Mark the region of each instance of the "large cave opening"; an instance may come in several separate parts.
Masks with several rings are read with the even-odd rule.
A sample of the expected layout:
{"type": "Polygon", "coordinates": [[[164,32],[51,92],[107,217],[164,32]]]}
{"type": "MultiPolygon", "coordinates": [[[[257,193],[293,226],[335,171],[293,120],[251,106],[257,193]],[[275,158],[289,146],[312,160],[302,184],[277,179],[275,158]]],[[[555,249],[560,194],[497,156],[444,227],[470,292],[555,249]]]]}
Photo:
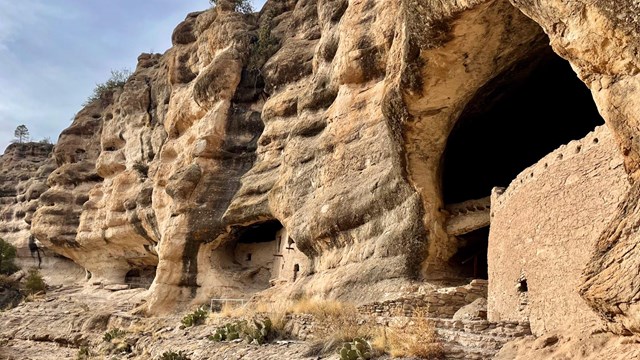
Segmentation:
{"type": "Polygon", "coordinates": [[[604,124],[588,89],[579,79],[568,62],[559,57],[547,46],[511,67],[481,88],[463,111],[450,134],[441,164],[442,186],[442,198],[449,212],[448,232],[458,240],[459,251],[450,261],[462,277],[487,278],[487,249],[489,229],[489,207],[476,205],[487,202],[493,187],[507,187],[518,174],[560,146],[574,140],[581,139],[597,126],[604,124]]]}
{"type": "Polygon", "coordinates": [[[480,89],[464,110],[449,137],[442,164],[442,186],[444,203],[451,204],[489,196],[493,187],[506,187],[522,171],[561,145],[583,137],[597,126],[604,124],[588,89],[579,79],[568,63],[553,52],[549,46],[512,67],[480,89]]]}

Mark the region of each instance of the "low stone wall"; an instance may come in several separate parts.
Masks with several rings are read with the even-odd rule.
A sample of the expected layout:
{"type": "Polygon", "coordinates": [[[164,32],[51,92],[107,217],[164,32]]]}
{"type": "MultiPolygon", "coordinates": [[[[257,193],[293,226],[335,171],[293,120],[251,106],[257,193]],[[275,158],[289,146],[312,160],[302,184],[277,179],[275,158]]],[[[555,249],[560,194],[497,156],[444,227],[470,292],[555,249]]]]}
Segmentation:
{"type": "MultiPolygon", "coordinates": [[[[490,359],[508,342],[521,337],[531,335],[531,330],[528,323],[512,322],[491,322],[484,320],[459,320],[436,318],[427,319],[432,323],[445,351],[446,359],[458,359],[479,360],[490,359]]],[[[308,341],[313,340],[321,333],[325,333],[329,330],[324,327],[310,315],[301,315],[295,314],[288,316],[286,328],[295,338],[308,341]]],[[[363,324],[368,322],[393,329],[409,329],[413,324],[415,317],[398,316],[394,317],[382,316],[364,316],[353,320],[363,324]]]]}
{"type": "Polygon", "coordinates": [[[367,304],[357,307],[360,314],[367,315],[393,317],[398,316],[412,317],[417,314],[428,317],[439,318],[452,318],[456,311],[462,307],[471,303],[478,298],[487,298],[488,281],[484,280],[474,280],[469,284],[464,286],[445,288],[440,289],[423,294],[418,294],[392,300],[367,304]]]}

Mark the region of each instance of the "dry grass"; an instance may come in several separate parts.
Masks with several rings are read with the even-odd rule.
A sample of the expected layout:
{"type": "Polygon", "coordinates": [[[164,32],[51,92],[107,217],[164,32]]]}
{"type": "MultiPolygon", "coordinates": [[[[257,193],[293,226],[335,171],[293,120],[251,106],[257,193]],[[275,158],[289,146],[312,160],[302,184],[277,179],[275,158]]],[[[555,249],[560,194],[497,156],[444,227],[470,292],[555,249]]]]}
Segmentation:
{"type": "Polygon", "coordinates": [[[393,357],[417,357],[423,359],[442,359],[444,356],[444,350],[438,338],[433,325],[429,320],[424,317],[416,317],[403,329],[399,329],[383,328],[373,339],[371,343],[374,349],[388,353],[393,357]]]}
{"type": "Polygon", "coordinates": [[[275,333],[275,337],[279,339],[287,339],[291,337],[286,328],[289,304],[280,302],[278,303],[269,303],[263,302],[250,304],[240,305],[236,303],[227,302],[222,305],[221,311],[210,313],[210,321],[218,323],[222,320],[235,320],[239,319],[248,320],[267,317],[272,321],[272,329],[275,333]]]}
{"type": "Polygon", "coordinates": [[[290,312],[296,314],[310,314],[317,318],[329,318],[340,317],[348,313],[355,314],[357,311],[355,306],[345,303],[333,300],[312,299],[308,298],[303,298],[291,304],[289,308],[290,312]]]}
{"type": "Polygon", "coordinates": [[[358,320],[357,310],[354,305],[333,300],[327,300],[307,298],[303,298],[290,305],[290,312],[296,314],[307,314],[312,315],[317,322],[317,326],[314,334],[316,338],[309,351],[308,356],[315,356],[332,352],[339,348],[343,343],[352,341],[356,338],[371,339],[378,333],[378,327],[373,325],[369,322],[358,320]]]}
{"type": "Polygon", "coordinates": [[[317,323],[314,333],[316,339],[306,356],[315,356],[335,352],[343,343],[352,341],[357,338],[361,338],[369,340],[375,355],[387,353],[394,357],[414,357],[433,360],[443,358],[443,349],[438,339],[433,325],[423,314],[419,314],[403,329],[394,329],[359,319],[357,310],[354,305],[333,300],[326,300],[310,298],[302,298],[293,302],[268,303],[264,302],[241,306],[230,303],[224,304],[220,312],[211,314],[211,319],[249,319],[259,316],[266,316],[270,318],[279,338],[290,338],[287,328],[289,314],[312,315],[317,323]]]}

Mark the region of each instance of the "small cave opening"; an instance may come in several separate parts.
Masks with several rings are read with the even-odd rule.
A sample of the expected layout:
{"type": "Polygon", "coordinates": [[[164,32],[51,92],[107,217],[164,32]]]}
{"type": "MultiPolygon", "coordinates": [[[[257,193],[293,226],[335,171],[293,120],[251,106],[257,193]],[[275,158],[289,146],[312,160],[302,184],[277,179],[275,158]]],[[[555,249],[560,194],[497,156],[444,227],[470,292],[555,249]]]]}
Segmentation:
{"type": "Polygon", "coordinates": [[[524,293],[528,292],[528,285],[526,277],[522,276],[521,276],[517,283],[517,291],[520,293],[524,293]]]}
{"type": "Polygon", "coordinates": [[[246,290],[253,292],[268,288],[274,272],[274,268],[278,251],[278,244],[281,243],[281,234],[284,230],[283,225],[277,220],[272,220],[241,227],[237,227],[232,231],[230,244],[233,255],[233,266],[238,273],[242,283],[246,290]]]}
{"type": "Polygon", "coordinates": [[[133,268],[126,273],[125,278],[125,284],[129,285],[130,289],[137,288],[149,288],[153,282],[155,278],[156,272],[156,267],[152,266],[142,266],[133,268]]]}
{"type": "Polygon", "coordinates": [[[493,187],[507,187],[518,174],[563,144],[581,138],[605,122],[598,112],[588,87],[577,77],[568,62],[557,55],[547,46],[511,67],[482,87],[465,108],[449,136],[441,167],[443,199],[446,205],[489,196],[493,187]]]}
{"type": "Polygon", "coordinates": [[[488,249],[489,227],[487,226],[456,237],[459,242],[459,247],[457,252],[449,261],[450,265],[454,270],[456,274],[462,278],[484,279],[488,280],[488,264],[487,257],[488,249]]]}

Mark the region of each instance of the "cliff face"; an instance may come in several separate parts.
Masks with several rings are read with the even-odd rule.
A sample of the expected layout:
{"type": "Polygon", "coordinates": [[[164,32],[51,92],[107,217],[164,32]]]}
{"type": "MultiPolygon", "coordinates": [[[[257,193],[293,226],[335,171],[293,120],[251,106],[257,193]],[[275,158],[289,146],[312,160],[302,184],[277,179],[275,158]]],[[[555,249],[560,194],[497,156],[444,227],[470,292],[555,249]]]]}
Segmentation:
{"type": "MultiPolygon", "coordinates": [[[[134,74],[124,87],[83,108],[60,138],[53,155],[56,164],[33,218],[33,234],[50,249],[71,259],[92,273],[93,282],[121,283],[138,273],[153,279],[149,301],[151,310],[158,312],[215,297],[247,297],[274,284],[280,297],[303,292],[357,301],[380,300],[411,289],[417,279],[459,281],[465,277],[451,261],[466,243],[446,230],[448,204],[443,197],[443,169],[450,135],[459,125],[461,119],[499,101],[506,85],[521,82],[550,41],[554,51],[566,59],[590,89],[624,157],[627,173],[635,180],[640,146],[632,140],[637,134],[638,30],[637,5],[630,0],[610,5],[600,2],[473,0],[452,2],[311,0],[269,1],[259,15],[239,15],[223,0],[216,9],[191,14],[173,31],[173,47],[162,55],[142,54],[134,74]]],[[[637,270],[635,231],[640,189],[634,184],[615,218],[601,236],[583,281],[582,296],[620,332],[638,332],[637,270]]]]}
{"type": "Polygon", "coordinates": [[[71,261],[48,249],[32,235],[31,226],[34,213],[40,204],[39,197],[49,189],[46,184],[47,178],[56,168],[54,161],[51,157],[53,145],[40,143],[16,143],[9,146],[0,158],[0,184],[1,188],[0,209],[0,237],[9,242],[17,248],[16,264],[23,269],[34,267],[39,268],[49,284],[70,283],[79,280],[85,272],[71,261]]]}
{"type": "Polygon", "coordinates": [[[8,241],[18,248],[20,258],[31,258],[31,252],[29,248],[30,226],[33,214],[37,206],[37,201],[40,196],[47,188],[45,183],[47,176],[56,168],[49,159],[53,148],[52,144],[28,143],[14,143],[9,146],[0,158],[0,183],[2,187],[0,191],[0,201],[2,208],[0,214],[2,221],[0,225],[0,237],[8,241]]]}

